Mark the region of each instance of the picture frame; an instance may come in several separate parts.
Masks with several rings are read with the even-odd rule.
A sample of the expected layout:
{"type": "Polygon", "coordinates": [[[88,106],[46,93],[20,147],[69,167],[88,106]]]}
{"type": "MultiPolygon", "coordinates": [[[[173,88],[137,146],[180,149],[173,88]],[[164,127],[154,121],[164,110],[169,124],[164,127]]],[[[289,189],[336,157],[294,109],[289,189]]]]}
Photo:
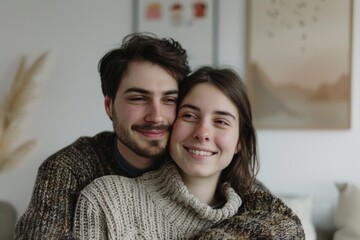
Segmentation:
{"type": "Polygon", "coordinates": [[[351,125],[351,53],[352,31],[352,0],[247,0],[247,80],[253,111],[254,124],[258,129],[349,129],[351,125]]]}
{"type": "Polygon", "coordinates": [[[147,32],[154,33],[157,37],[166,38],[172,38],[180,43],[187,52],[190,66],[193,70],[203,65],[216,65],[218,57],[217,48],[217,26],[218,22],[217,1],[213,0],[135,0],[133,2],[133,32],[147,32]]]}

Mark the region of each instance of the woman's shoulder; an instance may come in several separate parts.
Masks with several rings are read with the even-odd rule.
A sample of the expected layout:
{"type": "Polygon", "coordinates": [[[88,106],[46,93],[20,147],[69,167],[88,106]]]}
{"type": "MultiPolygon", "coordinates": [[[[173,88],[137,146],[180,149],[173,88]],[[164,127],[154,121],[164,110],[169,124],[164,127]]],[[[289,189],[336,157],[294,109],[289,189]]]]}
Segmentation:
{"type": "Polygon", "coordinates": [[[112,198],[116,196],[122,196],[129,193],[128,189],[134,187],[138,183],[133,179],[122,176],[116,175],[106,175],[96,179],[88,185],[81,191],[81,195],[85,196],[92,199],[99,198],[105,198],[110,197],[112,198]]]}

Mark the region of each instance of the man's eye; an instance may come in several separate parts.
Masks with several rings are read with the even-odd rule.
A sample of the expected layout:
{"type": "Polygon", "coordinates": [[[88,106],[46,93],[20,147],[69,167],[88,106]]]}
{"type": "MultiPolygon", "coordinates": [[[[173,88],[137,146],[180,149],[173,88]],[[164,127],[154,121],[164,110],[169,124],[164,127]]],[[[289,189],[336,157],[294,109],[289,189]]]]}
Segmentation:
{"type": "Polygon", "coordinates": [[[177,103],[177,98],[168,98],[164,99],[165,104],[173,105],[177,103]]]}
{"type": "Polygon", "coordinates": [[[141,102],[146,101],[146,98],[142,97],[132,97],[128,99],[130,100],[128,101],[135,102],[141,102]]]}

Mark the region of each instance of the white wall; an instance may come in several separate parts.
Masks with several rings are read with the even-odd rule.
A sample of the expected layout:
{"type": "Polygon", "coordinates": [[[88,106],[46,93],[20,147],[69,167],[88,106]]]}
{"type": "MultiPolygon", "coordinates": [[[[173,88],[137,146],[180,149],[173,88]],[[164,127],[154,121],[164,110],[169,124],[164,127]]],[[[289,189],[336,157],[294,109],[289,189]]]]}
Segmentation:
{"type": "MultiPolygon", "coordinates": [[[[2,100],[14,74],[21,55],[26,54],[31,61],[45,50],[50,50],[50,54],[43,70],[38,79],[38,97],[31,106],[29,114],[24,121],[22,139],[34,138],[38,139],[39,145],[32,154],[25,158],[22,164],[17,168],[0,174],[0,199],[9,200],[14,204],[19,214],[23,213],[29,202],[38,167],[45,158],[82,135],[92,135],[99,131],[112,129],[103,109],[103,101],[97,69],[97,62],[104,53],[115,46],[127,34],[131,32],[132,8],[132,0],[114,1],[81,0],[75,1],[57,1],[35,0],[31,1],[13,0],[0,0],[0,99],[2,100]]],[[[299,130],[295,131],[279,130],[258,131],[261,166],[259,177],[273,192],[296,195],[311,195],[314,199],[314,220],[320,226],[331,228],[334,223],[330,220],[337,200],[337,193],[333,183],[337,181],[350,181],[360,184],[359,172],[360,168],[360,85],[357,80],[360,74],[356,68],[360,55],[359,49],[360,45],[360,4],[354,0],[352,96],[352,128],[344,131],[333,131],[299,130]]],[[[234,66],[244,77],[246,73],[245,45],[246,9],[245,0],[220,1],[219,57],[219,64],[234,66]]]]}

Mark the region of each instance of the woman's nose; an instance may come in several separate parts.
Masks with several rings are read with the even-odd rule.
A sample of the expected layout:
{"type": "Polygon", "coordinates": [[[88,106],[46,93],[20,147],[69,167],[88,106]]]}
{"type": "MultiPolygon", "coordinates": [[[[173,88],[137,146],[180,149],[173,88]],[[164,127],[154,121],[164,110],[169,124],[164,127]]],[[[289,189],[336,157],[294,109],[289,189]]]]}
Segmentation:
{"type": "Polygon", "coordinates": [[[196,128],[193,135],[194,138],[201,142],[205,141],[206,142],[210,141],[210,132],[208,127],[203,123],[200,123],[196,128]]]}

